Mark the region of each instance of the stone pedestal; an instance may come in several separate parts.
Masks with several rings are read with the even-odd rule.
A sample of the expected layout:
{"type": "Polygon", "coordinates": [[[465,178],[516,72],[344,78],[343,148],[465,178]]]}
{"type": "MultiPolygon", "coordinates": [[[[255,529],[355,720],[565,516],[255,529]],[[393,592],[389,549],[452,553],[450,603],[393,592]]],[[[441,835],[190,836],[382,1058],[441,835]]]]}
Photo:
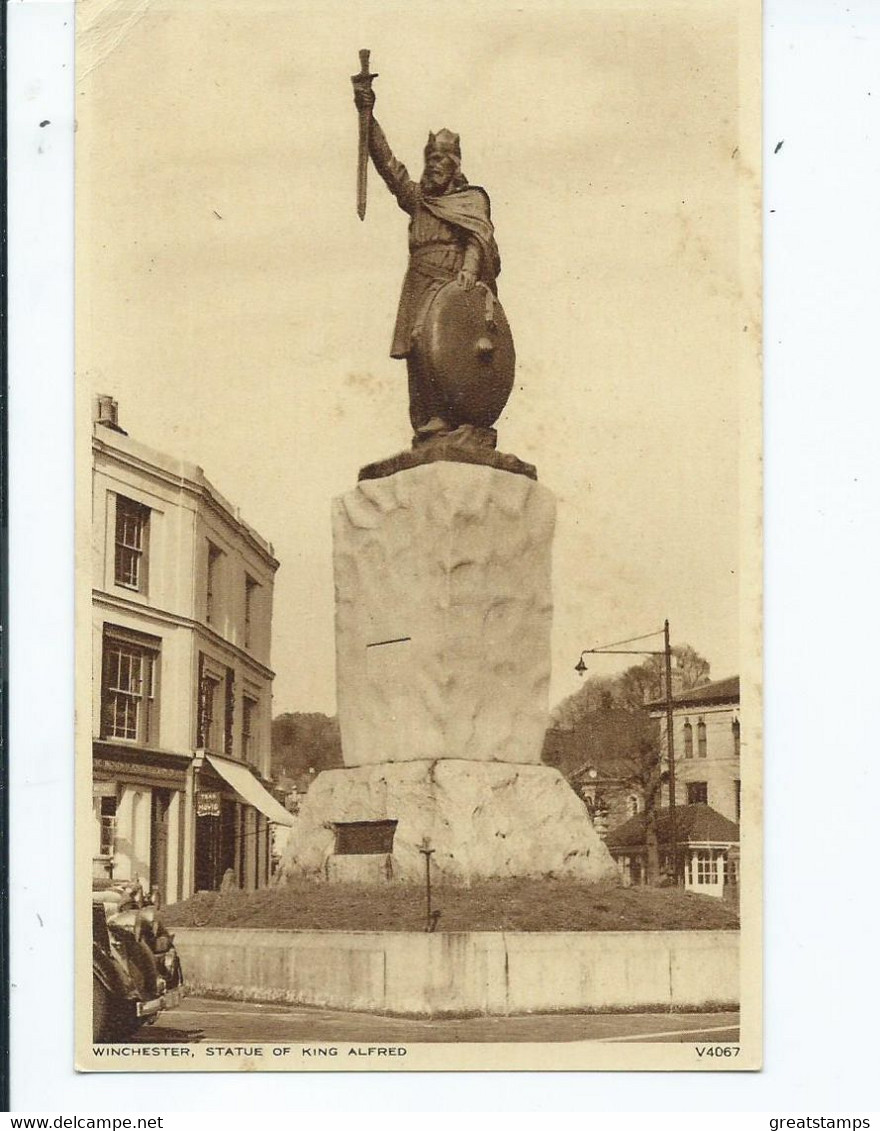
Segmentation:
{"type": "Polygon", "coordinates": [[[439,881],[467,883],[484,878],[562,876],[588,882],[616,877],[617,868],[592,826],[585,807],[559,772],[548,766],[445,759],[436,761],[417,761],[323,771],[312,785],[293,831],[284,873],[337,881],[380,882],[387,880],[424,883],[425,861],[418,848],[427,836],[432,848],[432,875],[439,881]],[[336,823],[397,820],[391,854],[335,855],[336,823]]]}
{"type": "Polygon", "coordinates": [[[556,503],[551,493],[533,480],[487,467],[438,462],[363,483],[334,503],[333,518],[338,706],[344,759],[347,766],[445,758],[539,764],[548,711],[551,621],[551,553],[556,503]]]}
{"type": "Polygon", "coordinates": [[[556,503],[550,491],[528,477],[477,464],[434,462],[364,482],[333,504],[338,706],[345,768],[320,773],[307,794],[288,846],[283,872],[341,881],[424,880],[425,864],[418,847],[429,838],[436,878],[459,882],[502,876],[563,876],[596,881],[617,872],[583,805],[562,776],[539,761],[548,719],[551,621],[551,555],[556,503]],[[337,852],[339,824],[397,821],[391,851],[368,848],[372,830],[359,825],[357,835],[367,838],[350,855],[337,852]]]}

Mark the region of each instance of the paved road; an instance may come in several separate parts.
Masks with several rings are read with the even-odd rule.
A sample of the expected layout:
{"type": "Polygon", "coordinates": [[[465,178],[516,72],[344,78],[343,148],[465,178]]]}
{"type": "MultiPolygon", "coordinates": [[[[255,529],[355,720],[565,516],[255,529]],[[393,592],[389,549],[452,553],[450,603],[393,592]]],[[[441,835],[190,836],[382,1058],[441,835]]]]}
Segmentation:
{"type": "Polygon", "coordinates": [[[188,996],[178,1009],[161,1014],[154,1025],[143,1028],[134,1040],[151,1044],[164,1042],[273,1043],[324,1043],[345,1042],[382,1044],[424,1042],[519,1042],[592,1041],[727,1043],[739,1040],[738,1013],[661,1014],[555,1014],[512,1017],[478,1017],[426,1021],[320,1008],[218,1001],[188,996]]]}

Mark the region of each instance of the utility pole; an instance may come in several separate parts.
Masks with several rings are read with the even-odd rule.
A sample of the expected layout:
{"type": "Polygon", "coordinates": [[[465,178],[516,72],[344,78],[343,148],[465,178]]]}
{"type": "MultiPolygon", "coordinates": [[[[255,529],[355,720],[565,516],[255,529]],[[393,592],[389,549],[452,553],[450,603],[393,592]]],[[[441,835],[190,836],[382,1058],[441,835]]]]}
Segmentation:
{"type": "Polygon", "coordinates": [[[672,672],[672,655],[670,641],[669,620],[665,619],[664,626],[665,694],[666,702],[666,720],[670,821],[669,821],[673,883],[678,884],[678,855],[676,817],[676,798],[674,752],[672,672]]]}
{"type": "MultiPolygon", "coordinates": [[[[664,658],[665,678],[665,699],[670,820],[671,859],[674,883],[678,884],[678,850],[675,806],[676,802],[673,715],[672,662],[669,621],[665,619],[663,632],[664,640],[664,651],[645,649],[632,650],[619,648],[620,645],[638,642],[660,635],[659,631],[619,641],[600,647],[583,650],[575,669],[582,677],[588,669],[584,661],[584,655],[644,655],[664,658]]],[[[662,802],[662,780],[660,790],[662,802]]],[[[662,759],[658,755],[658,763],[662,759]]]]}

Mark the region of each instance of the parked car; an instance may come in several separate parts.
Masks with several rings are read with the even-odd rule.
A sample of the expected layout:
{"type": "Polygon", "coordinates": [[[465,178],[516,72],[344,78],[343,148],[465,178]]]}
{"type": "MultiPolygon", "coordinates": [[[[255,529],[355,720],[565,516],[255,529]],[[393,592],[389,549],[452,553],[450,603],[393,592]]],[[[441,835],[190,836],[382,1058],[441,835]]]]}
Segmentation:
{"type": "Polygon", "coordinates": [[[179,957],[157,907],[145,900],[139,884],[107,884],[92,892],[93,960],[93,1039],[96,1043],[127,1040],[140,1026],[153,1022],[160,1011],[179,1005],[183,994],[183,978],[179,957]]]}

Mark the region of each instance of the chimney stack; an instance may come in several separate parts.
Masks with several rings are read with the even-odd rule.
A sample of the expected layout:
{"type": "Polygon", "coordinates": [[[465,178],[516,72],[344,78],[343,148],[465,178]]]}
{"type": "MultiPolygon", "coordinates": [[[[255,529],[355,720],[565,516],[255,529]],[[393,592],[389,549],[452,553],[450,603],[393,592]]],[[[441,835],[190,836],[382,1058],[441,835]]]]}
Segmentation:
{"type": "Polygon", "coordinates": [[[94,398],[93,415],[93,422],[125,435],[128,434],[118,425],[118,403],[112,396],[105,394],[99,394],[94,398]]]}

